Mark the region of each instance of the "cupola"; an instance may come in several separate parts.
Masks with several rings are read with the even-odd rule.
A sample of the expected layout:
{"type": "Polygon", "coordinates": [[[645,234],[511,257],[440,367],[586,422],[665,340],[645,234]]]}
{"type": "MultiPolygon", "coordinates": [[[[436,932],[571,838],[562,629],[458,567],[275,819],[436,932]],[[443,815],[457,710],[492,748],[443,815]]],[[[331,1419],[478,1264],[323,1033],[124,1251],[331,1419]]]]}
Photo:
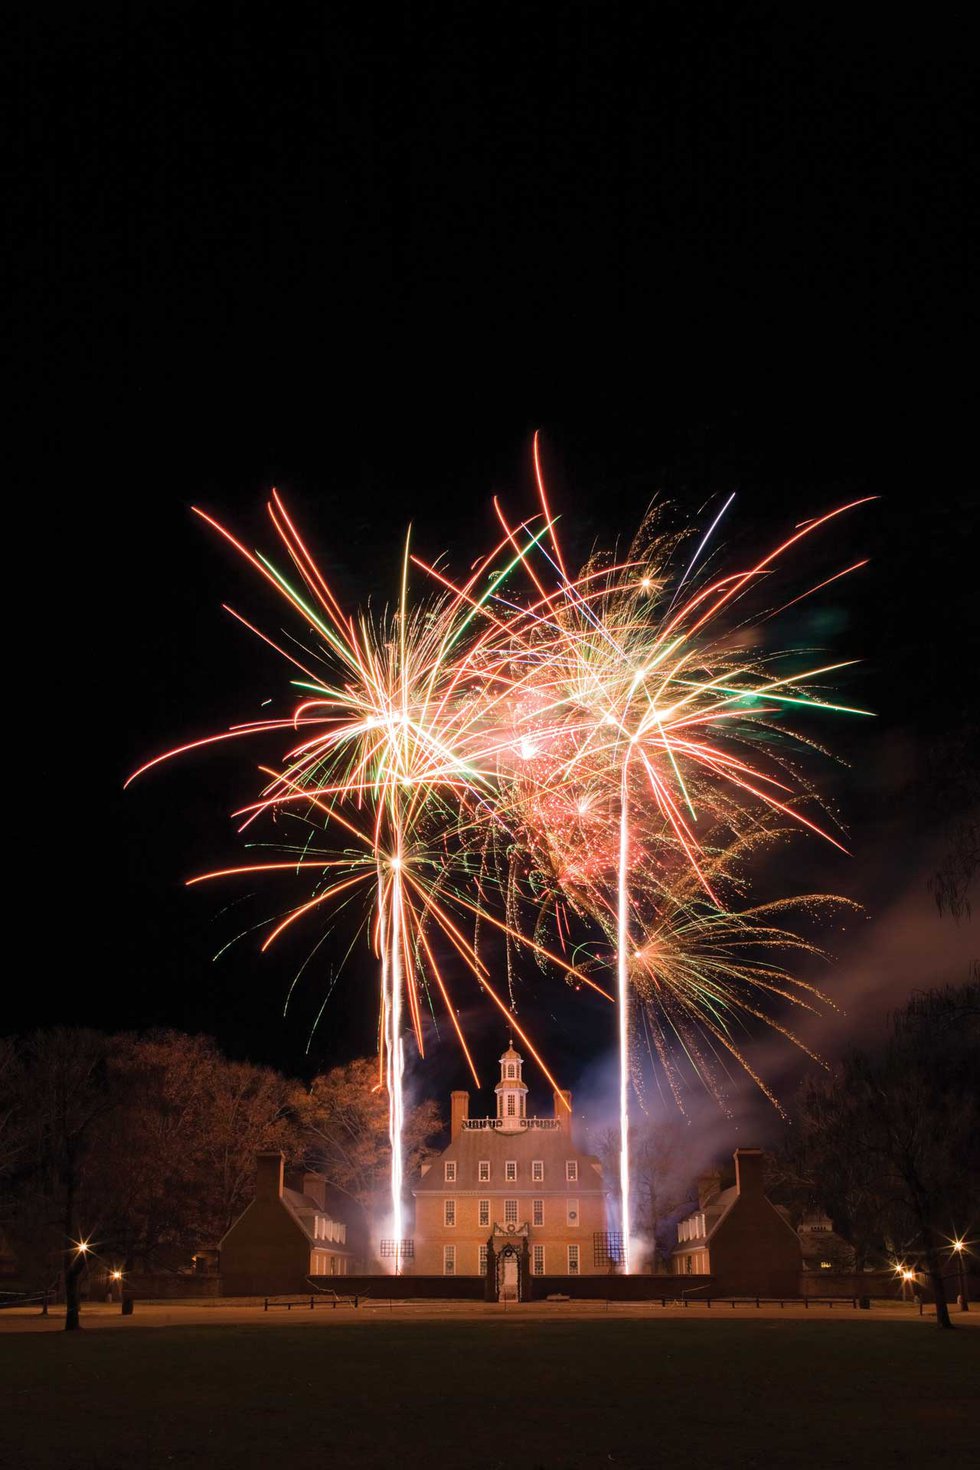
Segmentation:
{"type": "Polygon", "coordinates": [[[500,1059],[501,1077],[495,1088],[497,1100],[497,1118],[502,1131],[518,1131],[525,1126],[527,1085],[522,1080],[523,1059],[510,1042],[500,1059]]]}

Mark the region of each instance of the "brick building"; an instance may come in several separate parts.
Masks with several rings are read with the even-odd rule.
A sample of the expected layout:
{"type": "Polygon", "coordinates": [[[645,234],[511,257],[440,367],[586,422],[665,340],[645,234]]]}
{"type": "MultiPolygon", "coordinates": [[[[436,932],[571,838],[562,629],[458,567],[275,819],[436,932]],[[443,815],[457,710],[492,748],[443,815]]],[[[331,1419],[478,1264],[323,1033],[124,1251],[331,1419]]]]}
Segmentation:
{"type": "Polygon", "coordinates": [[[346,1225],[335,1219],[328,1209],[327,1184],[322,1176],[308,1170],[297,1179],[300,1189],[286,1187],[284,1179],[284,1155],[277,1151],[256,1154],[256,1196],[220,1242],[220,1270],[224,1295],[262,1295],[309,1290],[310,1276],[347,1275],[353,1268],[352,1253],[347,1244],[346,1225]]]}
{"type": "Polygon", "coordinates": [[[510,1044],[501,1057],[495,1117],[469,1118],[469,1093],[458,1091],[451,1094],[451,1138],[447,1149],[423,1166],[413,1190],[415,1201],[414,1253],[402,1269],[417,1275],[485,1276],[490,1294],[505,1297],[524,1295],[527,1276],[577,1276],[610,1271],[605,1195],[600,1160],[575,1146],[570,1092],[556,1092],[552,1118],[527,1117],[522,1057],[510,1044]]]}
{"type": "Polygon", "coordinates": [[[720,1172],[708,1173],[699,1182],[699,1209],[678,1224],[678,1245],[672,1254],[673,1272],[678,1275],[711,1275],[714,1279],[712,1289],[720,1294],[780,1296],[797,1296],[802,1264],[801,1241],[782,1213],[768,1200],[763,1191],[763,1155],[760,1149],[739,1148],[734,1153],[735,1184],[722,1189],[720,1172]]]}

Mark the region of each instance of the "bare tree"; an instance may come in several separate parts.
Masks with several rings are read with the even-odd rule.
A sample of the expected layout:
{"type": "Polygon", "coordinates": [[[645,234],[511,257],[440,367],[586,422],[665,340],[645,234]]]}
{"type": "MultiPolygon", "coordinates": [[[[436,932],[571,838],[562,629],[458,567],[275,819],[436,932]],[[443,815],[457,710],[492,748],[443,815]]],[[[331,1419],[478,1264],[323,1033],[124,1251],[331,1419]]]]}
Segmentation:
{"type": "MultiPolygon", "coordinates": [[[[683,1207],[693,1202],[693,1180],[691,1176],[690,1126],[685,1118],[669,1116],[659,1122],[649,1118],[631,1129],[630,1153],[634,1232],[648,1242],[653,1270],[667,1261],[675,1240],[675,1223],[683,1207]]],[[[599,1137],[598,1150],[606,1180],[618,1179],[619,1159],[619,1129],[609,1129],[599,1137]]]]}
{"type": "Polygon", "coordinates": [[[18,1047],[19,1092],[13,1121],[22,1140],[12,1170],[7,1223],[20,1253],[34,1257],[35,1267],[49,1279],[55,1260],[60,1264],[66,1298],[66,1331],[80,1328],[80,1286],[87,1263],[89,1240],[99,1232],[100,1221],[96,1202],[89,1189],[91,1163],[100,1124],[116,1107],[120,1098],[111,1085],[109,1062],[113,1042],[95,1031],[58,1029],[29,1035],[18,1047]]]}
{"type": "MultiPolygon", "coordinates": [[[[353,1199],[367,1212],[384,1186],[390,1165],[391,1151],[388,1130],[388,1105],[386,1093],[378,1085],[377,1064],[369,1059],[358,1059],[316,1078],[309,1089],[295,1099],[298,1120],[305,1136],[305,1157],[311,1165],[323,1171],[330,1183],[353,1199]]],[[[407,1172],[413,1172],[432,1154],[431,1141],[444,1127],[436,1104],[429,1099],[407,1110],[403,1139],[407,1172]]]]}
{"type": "Polygon", "coordinates": [[[865,1200],[869,1216],[875,1213],[885,1236],[916,1243],[934,1291],[939,1327],[950,1328],[943,1277],[943,1245],[954,1233],[956,1221],[972,1218],[980,1202],[980,986],[976,977],[967,986],[922,992],[893,1020],[887,1041],[876,1053],[854,1052],[825,1086],[811,1089],[802,1106],[803,1125],[812,1144],[811,1162],[817,1186],[827,1204],[833,1198],[835,1173],[841,1169],[851,1178],[852,1200],[865,1200]]]}

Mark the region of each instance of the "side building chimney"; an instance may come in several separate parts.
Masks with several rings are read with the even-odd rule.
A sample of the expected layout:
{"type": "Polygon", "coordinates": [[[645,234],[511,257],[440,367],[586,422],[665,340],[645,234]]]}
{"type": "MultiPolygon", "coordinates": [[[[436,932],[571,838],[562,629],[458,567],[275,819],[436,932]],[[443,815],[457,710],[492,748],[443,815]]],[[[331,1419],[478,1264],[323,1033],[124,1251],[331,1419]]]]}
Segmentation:
{"type": "Polygon", "coordinates": [[[256,1157],[256,1199],[266,1202],[272,1202],[282,1199],[284,1175],[284,1155],[280,1150],[265,1152],[257,1152],[256,1157]]]}
{"type": "Polygon", "coordinates": [[[573,1119],[572,1106],[572,1093],[568,1090],[554,1090],[554,1117],[560,1121],[570,1144],[574,1147],[573,1119]]]}
{"type": "Polygon", "coordinates": [[[712,1169],[704,1173],[699,1177],[697,1186],[699,1209],[703,1210],[717,1197],[721,1190],[722,1177],[720,1169],[712,1169]]]}
{"type": "Polygon", "coordinates": [[[451,1142],[455,1142],[462,1131],[463,1122],[468,1119],[469,1092],[465,1091],[452,1091],[451,1096],[451,1142]]]}
{"type": "Polygon", "coordinates": [[[325,1213],[327,1209],[326,1200],[326,1179],[322,1174],[308,1170],[302,1175],[302,1193],[315,1201],[319,1210],[325,1213]]]}
{"type": "Polygon", "coordinates": [[[738,1148],[734,1154],[736,1177],[736,1187],[739,1195],[761,1196],[763,1192],[763,1151],[756,1148],[738,1148]]]}

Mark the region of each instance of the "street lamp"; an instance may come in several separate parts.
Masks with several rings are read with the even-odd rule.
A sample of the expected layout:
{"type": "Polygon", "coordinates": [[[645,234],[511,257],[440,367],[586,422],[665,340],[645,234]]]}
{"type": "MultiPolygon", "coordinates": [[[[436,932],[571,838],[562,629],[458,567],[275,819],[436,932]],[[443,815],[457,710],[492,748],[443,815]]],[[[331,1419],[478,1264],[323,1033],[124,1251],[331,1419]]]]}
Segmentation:
{"type": "Polygon", "coordinates": [[[915,1272],[906,1266],[902,1266],[898,1268],[902,1283],[902,1299],[904,1303],[907,1299],[907,1291],[910,1283],[914,1281],[915,1277],[915,1272]]]}
{"type": "Polygon", "coordinates": [[[960,1289],[959,1296],[960,1310],[964,1312],[969,1310],[964,1258],[966,1250],[966,1243],[961,1237],[953,1240],[952,1247],[957,1259],[960,1289]]]}

